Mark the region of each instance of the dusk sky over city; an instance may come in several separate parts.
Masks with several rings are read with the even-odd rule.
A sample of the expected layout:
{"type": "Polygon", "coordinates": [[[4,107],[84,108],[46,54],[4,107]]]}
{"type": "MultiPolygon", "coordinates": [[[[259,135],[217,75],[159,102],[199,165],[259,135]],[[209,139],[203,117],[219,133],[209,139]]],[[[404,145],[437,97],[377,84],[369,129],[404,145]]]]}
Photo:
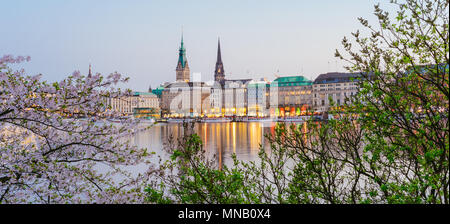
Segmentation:
{"type": "Polygon", "coordinates": [[[371,2],[356,0],[334,1],[330,0],[318,1],[219,1],[83,1],[79,0],[55,1],[50,0],[34,1],[21,0],[3,1],[0,17],[2,24],[2,35],[0,35],[0,53],[5,54],[31,56],[31,61],[21,65],[29,75],[42,73],[45,80],[57,81],[77,70],[87,75],[89,63],[92,63],[93,72],[105,74],[116,71],[131,78],[126,87],[134,90],[145,91],[150,86],[155,87],[161,83],[175,81],[175,72],[182,29],[183,29],[187,59],[192,73],[201,73],[203,81],[213,80],[217,50],[217,40],[220,36],[223,63],[227,78],[262,78],[275,79],[274,73],[279,72],[280,76],[301,75],[314,80],[319,74],[338,70],[343,72],[342,63],[334,57],[335,49],[341,49],[341,39],[362,27],[356,18],[363,17],[374,23],[373,6],[376,2],[371,2]]]}
{"type": "MultiPolygon", "coordinates": [[[[133,213],[123,217],[148,217],[168,223],[288,223],[294,220],[322,220],[328,218],[335,223],[338,217],[308,206],[318,204],[341,205],[350,204],[348,215],[359,205],[365,205],[357,213],[372,220],[379,211],[370,211],[368,204],[382,205],[403,223],[412,212],[399,212],[401,204],[420,205],[428,219],[444,214],[436,204],[450,204],[449,163],[449,11],[450,0],[93,0],[0,0],[0,211],[11,204],[15,211],[23,204],[38,214],[29,217],[51,220],[53,215],[29,204],[80,204],[77,209],[89,204],[114,204],[114,211],[92,216],[103,219],[117,212],[120,204],[133,204],[133,213]],[[399,209],[389,208],[394,203],[399,209]]],[[[356,219],[344,215],[343,222],[356,219]]],[[[73,217],[72,205],[68,214],[63,217],[73,217]]]]}

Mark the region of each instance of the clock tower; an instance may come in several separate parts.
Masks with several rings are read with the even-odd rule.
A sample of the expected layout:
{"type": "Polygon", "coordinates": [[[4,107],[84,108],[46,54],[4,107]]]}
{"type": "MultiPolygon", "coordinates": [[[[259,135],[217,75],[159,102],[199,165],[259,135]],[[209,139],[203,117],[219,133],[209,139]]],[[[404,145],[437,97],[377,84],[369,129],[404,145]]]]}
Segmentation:
{"type": "Polygon", "coordinates": [[[182,34],[181,41],[181,45],[179,49],[179,57],[176,69],[176,81],[190,82],[190,71],[187,60],[186,55],[186,50],[184,47],[183,36],[182,34]]]}

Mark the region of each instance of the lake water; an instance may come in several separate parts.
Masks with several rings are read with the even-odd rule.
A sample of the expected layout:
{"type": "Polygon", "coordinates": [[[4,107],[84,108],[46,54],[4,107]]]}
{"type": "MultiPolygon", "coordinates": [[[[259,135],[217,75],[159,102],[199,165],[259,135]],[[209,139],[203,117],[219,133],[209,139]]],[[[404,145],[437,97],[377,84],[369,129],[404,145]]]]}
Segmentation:
{"type": "MultiPolygon", "coordinates": [[[[261,146],[268,148],[268,141],[264,136],[267,134],[274,134],[276,122],[226,122],[222,123],[195,123],[194,130],[202,140],[205,151],[210,155],[215,154],[217,162],[219,166],[232,164],[231,156],[234,152],[239,160],[249,161],[253,161],[258,158],[258,153],[261,146]]],[[[135,143],[140,147],[146,147],[149,151],[153,151],[160,155],[165,145],[167,145],[169,137],[171,135],[175,138],[182,136],[184,129],[182,123],[157,123],[148,130],[138,133],[135,137],[135,143]]]]}

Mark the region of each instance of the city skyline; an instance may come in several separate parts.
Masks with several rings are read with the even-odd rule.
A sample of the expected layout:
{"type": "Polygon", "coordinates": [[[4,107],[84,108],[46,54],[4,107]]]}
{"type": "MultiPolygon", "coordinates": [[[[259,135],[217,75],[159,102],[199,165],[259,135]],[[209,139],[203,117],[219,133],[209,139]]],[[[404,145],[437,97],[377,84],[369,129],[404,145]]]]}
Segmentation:
{"type": "Polygon", "coordinates": [[[220,36],[222,58],[226,70],[225,76],[231,79],[242,78],[258,79],[264,77],[274,80],[277,72],[281,76],[302,75],[312,80],[322,73],[337,71],[343,72],[342,63],[334,57],[334,50],[339,49],[341,39],[358,28],[357,17],[372,18],[373,6],[356,1],[334,2],[325,0],[322,4],[303,1],[286,1],[282,4],[265,1],[231,2],[216,4],[200,1],[189,3],[179,1],[167,3],[156,2],[110,3],[101,2],[69,1],[64,2],[44,1],[37,3],[29,1],[13,1],[5,3],[6,12],[0,16],[3,21],[8,21],[5,29],[10,34],[0,36],[0,42],[7,44],[1,46],[0,51],[6,54],[31,56],[32,60],[23,65],[28,75],[41,73],[48,81],[56,81],[78,69],[83,74],[88,74],[88,66],[92,63],[92,72],[106,74],[117,71],[131,79],[124,87],[139,91],[148,90],[149,85],[155,87],[162,83],[175,81],[174,75],[181,32],[183,32],[191,74],[200,72],[204,81],[213,80],[217,48],[217,40],[220,36]],[[73,14],[65,14],[69,9],[73,14]]]}
{"type": "MultiPolygon", "coordinates": [[[[396,204],[433,206],[450,203],[449,54],[449,0],[320,0],[211,0],[2,0],[0,49],[0,208],[28,204],[112,204],[138,204],[149,206],[150,214],[140,209],[125,217],[138,217],[145,213],[148,217],[170,223],[188,222],[284,223],[303,218],[304,213],[317,220],[324,218],[301,208],[312,204],[349,205],[387,205],[396,204]]],[[[39,210],[35,218],[53,218],[39,210]]],[[[364,216],[369,217],[376,213],[371,211],[364,216]]],[[[397,213],[396,217],[410,216],[397,213]]]]}

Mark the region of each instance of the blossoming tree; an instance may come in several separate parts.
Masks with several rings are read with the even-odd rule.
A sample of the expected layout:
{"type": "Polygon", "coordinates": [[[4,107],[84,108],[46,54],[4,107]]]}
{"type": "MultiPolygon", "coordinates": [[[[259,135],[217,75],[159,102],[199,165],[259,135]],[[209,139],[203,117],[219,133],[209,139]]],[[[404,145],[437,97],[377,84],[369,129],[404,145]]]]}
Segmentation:
{"type": "Polygon", "coordinates": [[[126,96],[130,93],[113,86],[119,82],[128,81],[116,72],[104,77],[100,74],[84,77],[77,71],[60,82],[50,83],[41,80],[41,75],[25,76],[24,70],[14,71],[7,65],[30,60],[29,57],[15,57],[8,55],[0,59],[0,203],[139,203],[141,184],[144,179],[143,175],[133,176],[124,170],[124,167],[141,163],[147,150],[139,149],[130,142],[129,136],[138,130],[137,121],[120,117],[106,106],[105,102],[108,97],[118,98],[126,96]],[[120,124],[108,122],[107,118],[121,119],[120,124]]]}

